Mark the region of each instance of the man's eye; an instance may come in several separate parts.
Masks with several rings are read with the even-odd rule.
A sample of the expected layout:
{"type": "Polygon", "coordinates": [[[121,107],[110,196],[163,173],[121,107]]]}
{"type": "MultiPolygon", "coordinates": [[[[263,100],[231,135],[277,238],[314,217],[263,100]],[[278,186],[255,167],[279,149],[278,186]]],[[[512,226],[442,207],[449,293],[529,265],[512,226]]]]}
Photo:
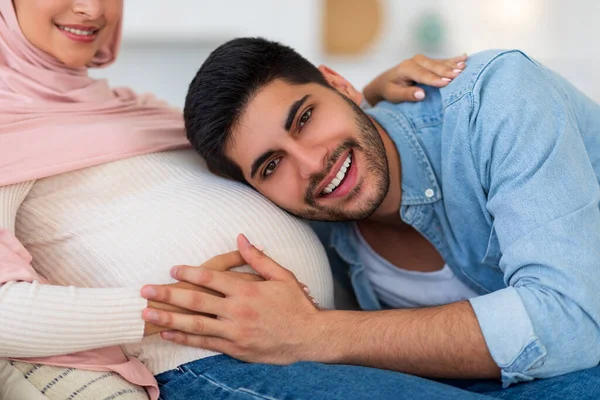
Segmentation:
{"type": "Polygon", "coordinates": [[[263,173],[263,176],[266,177],[273,173],[280,161],[280,157],[269,162],[266,166],[263,173]]]}
{"type": "Polygon", "coordinates": [[[298,125],[299,125],[299,128],[302,128],[310,119],[312,115],[312,109],[309,109],[300,117],[298,125]]]}

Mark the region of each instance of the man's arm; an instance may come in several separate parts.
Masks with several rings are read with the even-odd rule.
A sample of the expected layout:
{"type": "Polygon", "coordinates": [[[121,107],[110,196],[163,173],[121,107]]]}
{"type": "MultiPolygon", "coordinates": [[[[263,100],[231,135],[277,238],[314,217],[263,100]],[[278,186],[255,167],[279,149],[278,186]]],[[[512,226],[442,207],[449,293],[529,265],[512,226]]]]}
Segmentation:
{"type": "Polygon", "coordinates": [[[420,376],[442,378],[500,378],[500,372],[498,367],[490,355],[472,308],[467,300],[443,306],[423,309],[408,309],[365,312],[357,311],[324,311],[316,315],[315,322],[320,331],[313,348],[301,358],[328,363],[355,364],[399,371],[420,376]]]}
{"type": "Polygon", "coordinates": [[[597,270],[600,265],[600,188],[587,151],[600,151],[598,146],[586,150],[583,137],[595,128],[574,111],[581,102],[589,105],[589,100],[568,85],[562,85],[555,75],[518,51],[510,51],[498,55],[482,69],[473,87],[470,100],[473,105],[469,120],[471,157],[487,199],[486,207],[493,221],[492,244],[499,244],[499,266],[503,272],[506,288],[470,300],[492,357],[501,368],[504,385],[555,376],[598,365],[600,358],[600,275],[597,270]]]}
{"type": "MultiPolygon", "coordinates": [[[[177,267],[173,277],[226,294],[224,298],[198,294],[192,298],[183,291],[166,287],[154,287],[156,295],[150,296],[143,291],[143,295],[158,302],[167,301],[171,304],[194,311],[218,315],[215,320],[198,315],[187,315],[157,311],[157,318],[149,322],[179,331],[173,334],[162,332],[162,337],[183,344],[219,351],[245,361],[284,364],[302,360],[365,365],[433,377],[459,377],[482,378],[499,377],[499,372],[488,351],[474,314],[468,301],[430,309],[366,312],[318,310],[306,297],[301,286],[292,273],[280,266],[240,236],[238,244],[243,259],[265,278],[266,282],[245,282],[225,273],[208,268],[177,267]]],[[[213,266],[227,262],[219,256],[210,261],[213,266]]]]}

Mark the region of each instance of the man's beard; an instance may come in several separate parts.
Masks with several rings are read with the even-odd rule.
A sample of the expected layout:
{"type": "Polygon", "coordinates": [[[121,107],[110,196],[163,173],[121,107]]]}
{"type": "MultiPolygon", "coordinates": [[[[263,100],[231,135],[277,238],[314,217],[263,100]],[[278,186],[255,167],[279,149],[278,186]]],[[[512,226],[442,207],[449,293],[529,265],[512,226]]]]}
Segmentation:
{"type": "MultiPolygon", "coordinates": [[[[339,94],[351,107],[355,117],[355,123],[359,133],[358,139],[349,139],[345,141],[334,151],[325,171],[312,177],[305,194],[304,202],[307,208],[295,211],[289,210],[295,215],[306,219],[332,222],[339,221],[361,220],[367,218],[380,206],[388,192],[390,182],[388,162],[383,142],[376,127],[362,109],[345,96],[339,94]],[[364,163],[374,179],[375,192],[372,198],[359,201],[357,210],[347,210],[343,205],[337,206],[322,206],[314,196],[319,185],[328,174],[339,159],[348,149],[352,149],[356,156],[356,149],[362,154],[364,163]]],[[[357,182],[352,191],[344,200],[345,205],[357,205],[355,198],[365,189],[357,182]]],[[[354,156],[352,162],[356,162],[354,156]]]]}

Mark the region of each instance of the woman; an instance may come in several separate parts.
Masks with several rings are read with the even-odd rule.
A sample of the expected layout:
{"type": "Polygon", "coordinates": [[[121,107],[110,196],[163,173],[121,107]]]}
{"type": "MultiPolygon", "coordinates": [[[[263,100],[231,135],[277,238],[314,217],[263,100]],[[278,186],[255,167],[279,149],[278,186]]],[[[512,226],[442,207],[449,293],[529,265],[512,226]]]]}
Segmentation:
{"type": "MultiPolygon", "coordinates": [[[[0,317],[0,357],[13,360],[0,366],[5,398],[142,398],[159,396],[154,377],[197,359],[214,359],[214,352],[180,346],[160,339],[155,328],[142,322],[141,311],[148,305],[138,292],[144,283],[172,283],[167,270],[175,264],[197,265],[215,255],[235,249],[234,238],[239,231],[247,232],[253,243],[268,244],[267,253],[293,271],[324,307],[333,307],[332,284],[324,251],[308,227],[277,209],[250,189],[212,175],[187,146],[180,112],[150,97],[139,96],[127,89],[110,89],[105,81],[87,78],[87,67],[102,67],[112,63],[118,52],[123,0],[0,0],[0,317]]],[[[368,99],[417,100],[422,90],[408,87],[410,79],[441,86],[454,76],[464,58],[439,62],[419,57],[378,77],[367,89],[368,99]]]]}

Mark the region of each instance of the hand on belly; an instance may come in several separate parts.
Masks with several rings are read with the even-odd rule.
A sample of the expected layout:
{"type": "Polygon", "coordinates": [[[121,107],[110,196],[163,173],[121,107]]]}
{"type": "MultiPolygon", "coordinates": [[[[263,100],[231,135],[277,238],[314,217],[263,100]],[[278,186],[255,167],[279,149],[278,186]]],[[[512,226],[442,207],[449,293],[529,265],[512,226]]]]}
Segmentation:
{"type": "MultiPolygon", "coordinates": [[[[156,320],[158,316],[157,310],[189,315],[198,315],[210,318],[217,318],[214,314],[193,311],[189,308],[185,308],[175,305],[184,302],[187,304],[200,304],[202,301],[202,296],[224,297],[223,294],[214,290],[188,282],[183,281],[175,283],[159,285],[147,285],[142,288],[142,295],[148,299],[148,309],[145,310],[143,316],[146,321],[144,332],[144,336],[148,336],[160,333],[168,329],[162,326],[158,326],[151,322],[156,320]],[[159,301],[149,300],[152,298],[156,298],[159,293],[165,293],[161,296],[159,301]],[[170,289],[180,289],[178,290],[168,290],[170,289]]],[[[219,263],[212,259],[201,266],[204,268],[208,268],[219,271],[239,279],[246,281],[265,281],[260,275],[250,273],[231,271],[227,271],[227,269],[245,264],[238,251],[236,251],[231,253],[226,254],[225,262],[219,263]]]]}
{"type": "Polygon", "coordinates": [[[142,296],[151,300],[163,302],[193,311],[193,315],[167,311],[147,309],[142,317],[147,321],[171,331],[161,332],[161,337],[179,344],[207,349],[227,354],[236,358],[252,362],[287,363],[302,360],[303,343],[316,333],[311,318],[320,313],[313,300],[292,272],[282,267],[248,242],[241,234],[238,238],[239,252],[228,253],[211,259],[200,268],[183,266],[172,268],[173,278],[184,280],[200,286],[209,288],[225,296],[221,297],[195,291],[190,293],[180,289],[166,286],[147,286],[142,289],[142,296]],[[223,270],[248,263],[264,278],[264,282],[249,274],[236,273],[223,270]]]}

